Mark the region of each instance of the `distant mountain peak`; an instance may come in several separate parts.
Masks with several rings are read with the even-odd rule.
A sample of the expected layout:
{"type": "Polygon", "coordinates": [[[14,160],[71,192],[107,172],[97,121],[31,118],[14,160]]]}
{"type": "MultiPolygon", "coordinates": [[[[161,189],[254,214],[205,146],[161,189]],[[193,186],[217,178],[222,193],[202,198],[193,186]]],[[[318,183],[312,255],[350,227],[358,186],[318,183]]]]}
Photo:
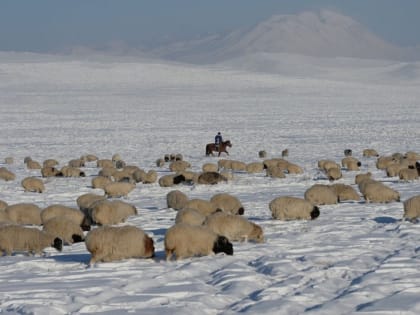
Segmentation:
{"type": "Polygon", "coordinates": [[[190,60],[214,62],[240,57],[247,54],[266,53],[289,53],[320,57],[348,57],[366,59],[401,59],[404,55],[404,50],[387,42],[374,34],[360,23],[349,17],[330,10],[322,10],[318,12],[307,11],[294,15],[274,15],[247,30],[238,30],[224,36],[214,36],[197,41],[178,44],[171,47],[167,47],[164,54],[166,57],[181,60],[190,60]]]}

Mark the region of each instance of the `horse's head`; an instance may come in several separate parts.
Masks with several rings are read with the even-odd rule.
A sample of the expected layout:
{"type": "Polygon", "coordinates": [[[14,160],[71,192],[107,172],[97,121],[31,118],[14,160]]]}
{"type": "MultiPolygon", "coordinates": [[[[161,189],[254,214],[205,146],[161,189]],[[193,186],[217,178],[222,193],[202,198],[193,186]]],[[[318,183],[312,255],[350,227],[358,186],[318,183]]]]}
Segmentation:
{"type": "Polygon", "coordinates": [[[232,145],[230,141],[231,140],[227,140],[226,142],[225,140],[225,145],[229,147],[232,147],[232,145]]]}

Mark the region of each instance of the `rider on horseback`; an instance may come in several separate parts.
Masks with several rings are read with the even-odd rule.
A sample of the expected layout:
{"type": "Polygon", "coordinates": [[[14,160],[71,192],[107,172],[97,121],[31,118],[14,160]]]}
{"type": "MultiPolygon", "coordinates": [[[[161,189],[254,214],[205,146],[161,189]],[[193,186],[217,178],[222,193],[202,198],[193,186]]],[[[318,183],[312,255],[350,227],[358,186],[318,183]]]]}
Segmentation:
{"type": "Polygon", "coordinates": [[[220,132],[219,131],[215,137],[215,142],[216,148],[219,152],[219,146],[222,142],[223,141],[222,136],[220,132]]]}

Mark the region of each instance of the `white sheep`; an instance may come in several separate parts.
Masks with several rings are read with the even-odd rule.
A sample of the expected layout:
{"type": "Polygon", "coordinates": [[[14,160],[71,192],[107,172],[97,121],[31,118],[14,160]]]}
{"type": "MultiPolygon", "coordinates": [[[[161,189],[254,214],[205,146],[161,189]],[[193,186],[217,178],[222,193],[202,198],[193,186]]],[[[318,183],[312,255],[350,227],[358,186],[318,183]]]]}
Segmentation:
{"type": "Polygon", "coordinates": [[[267,177],[276,178],[285,178],[286,176],[283,169],[282,168],[277,166],[269,165],[270,166],[266,167],[266,175],[267,177]]]}
{"type": "Polygon", "coordinates": [[[84,214],[88,214],[91,209],[92,209],[94,204],[99,201],[106,200],[106,197],[102,195],[99,195],[91,193],[85,193],[87,194],[80,195],[76,200],[77,204],[79,208],[84,214]]]}
{"type": "Polygon", "coordinates": [[[92,178],[91,182],[92,188],[97,189],[104,189],[106,185],[112,182],[112,181],[109,177],[101,176],[97,176],[93,178],[92,178]]]}
{"type": "Polygon", "coordinates": [[[349,185],[344,184],[340,183],[336,183],[332,185],[331,184],[331,189],[333,189],[333,190],[338,197],[338,201],[341,202],[349,200],[359,201],[361,198],[360,196],[354,188],[349,185]]]}
{"type": "Polygon", "coordinates": [[[306,190],[304,194],[304,199],[310,202],[314,205],[326,205],[337,204],[338,202],[338,197],[336,193],[331,187],[332,186],[321,184],[315,184],[306,190]]]}
{"type": "Polygon", "coordinates": [[[222,235],[228,238],[229,241],[246,241],[251,240],[259,243],[264,241],[264,236],[263,229],[258,225],[250,221],[244,217],[232,214],[221,212],[216,212],[205,219],[204,225],[210,228],[214,232],[219,235],[222,235]]]}
{"type": "Polygon", "coordinates": [[[41,211],[41,219],[43,224],[53,218],[58,217],[63,218],[74,223],[79,226],[85,231],[90,230],[91,223],[89,217],[85,213],[78,209],[59,204],[53,204],[48,206],[41,211]]]}
{"type": "Polygon", "coordinates": [[[185,224],[175,224],[166,231],[164,242],[165,252],[167,261],[171,260],[174,254],[177,260],[197,256],[203,256],[215,254],[223,252],[229,255],[233,255],[233,246],[226,237],[218,235],[205,226],[193,226],[185,224]]]}
{"type": "Polygon", "coordinates": [[[225,212],[233,214],[237,214],[242,215],[244,214],[244,207],[238,198],[232,195],[225,193],[219,193],[214,195],[210,198],[210,202],[215,205],[215,209],[220,209],[225,212]]]}
{"type": "Polygon", "coordinates": [[[191,208],[196,210],[206,216],[211,214],[217,211],[218,210],[217,206],[213,203],[207,200],[196,198],[188,200],[184,207],[185,208],[191,208]]]}
{"type": "Polygon", "coordinates": [[[189,162],[181,160],[176,160],[169,164],[169,170],[173,172],[180,172],[185,170],[191,167],[191,165],[189,162]]]}
{"type": "Polygon", "coordinates": [[[387,186],[380,182],[372,180],[366,180],[364,186],[362,186],[361,191],[363,196],[367,202],[382,203],[386,203],[394,201],[400,201],[400,196],[399,192],[387,186]]]}
{"type": "Polygon", "coordinates": [[[133,215],[137,215],[137,210],[135,206],[123,201],[119,200],[115,200],[109,201],[110,200],[105,200],[96,203],[90,211],[90,215],[93,221],[100,225],[111,225],[121,223],[126,221],[128,217],[133,215]]]}
{"type": "Polygon", "coordinates": [[[114,164],[112,160],[110,159],[98,159],[96,162],[97,167],[100,168],[114,168],[114,164]]]}
{"type": "Polygon", "coordinates": [[[312,219],[316,219],[320,214],[319,208],[307,200],[295,197],[287,196],[284,196],[273,199],[269,204],[269,208],[271,211],[273,219],[286,220],[293,220],[302,219],[307,220],[312,219]]]}
{"type": "Polygon", "coordinates": [[[286,171],[290,174],[302,174],[303,172],[303,168],[300,166],[296,164],[292,163],[288,163],[286,167],[286,171]]]}
{"type": "Polygon", "coordinates": [[[232,160],[231,163],[231,170],[236,172],[245,171],[246,171],[246,166],[248,165],[244,162],[235,160],[232,160]]]}
{"type": "Polygon", "coordinates": [[[7,181],[11,181],[15,180],[16,176],[16,175],[5,167],[0,167],[0,179],[7,181]]]}
{"type": "Polygon", "coordinates": [[[157,182],[158,178],[158,173],[154,170],[149,170],[145,175],[142,181],[143,184],[152,184],[156,182],[157,182]]]}
{"type": "Polygon", "coordinates": [[[261,162],[251,162],[246,165],[246,172],[249,173],[262,173],[264,170],[264,164],[261,162]]]}
{"type": "Polygon", "coordinates": [[[184,208],[180,210],[179,210],[175,218],[175,223],[178,224],[185,223],[183,224],[195,225],[199,226],[203,224],[207,217],[195,209],[189,208],[184,208]]]}
{"type": "Polygon", "coordinates": [[[42,167],[40,163],[31,159],[26,162],[26,165],[29,170],[32,170],[41,169],[42,167]]]}
{"type": "Polygon", "coordinates": [[[419,179],[419,173],[417,169],[408,168],[404,168],[400,170],[398,175],[399,175],[400,180],[408,181],[415,180],[419,179]]]}
{"type": "Polygon", "coordinates": [[[45,160],[44,160],[42,164],[44,168],[45,167],[54,167],[58,165],[60,163],[55,159],[47,159],[45,160]]]}
{"type": "Polygon", "coordinates": [[[420,195],[416,195],[404,201],[403,206],[404,204],[404,211],[403,218],[410,220],[417,220],[420,216],[420,195]]]}
{"type": "Polygon", "coordinates": [[[85,172],[80,169],[80,168],[69,166],[63,166],[60,171],[63,177],[84,177],[86,176],[85,172]]]}
{"type": "Polygon", "coordinates": [[[173,190],[168,193],[166,197],[167,203],[168,208],[171,208],[175,210],[179,210],[185,207],[186,204],[188,200],[188,198],[186,194],[178,190],[173,190]]]}
{"type": "Polygon", "coordinates": [[[153,239],[146,234],[142,229],[134,226],[123,226],[119,227],[107,226],[103,226],[92,230],[86,235],[85,240],[86,248],[91,253],[90,266],[97,262],[107,262],[131,258],[149,258],[154,256],[154,244],[153,239]]]}
{"type": "Polygon", "coordinates": [[[232,160],[224,159],[219,159],[217,163],[218,165],[218,170],[231,170],[231,164],[232,160]]]}
{"type": "Polygon", "coordinates": [[[128,195],[136,186],[134,183],[122,182],[112,182],[114,183],[110,183],[104,187],[104,190],[107,197],[123,197],[128,195]]]}
{"type": "Polygon", "coordinates": [[[217,172],[218,170],[218,165],[214,163],[206,163],[202,165],[202,171],[205,172],[217,172]]]}
{"type": "Polygon", "coordinates": [[[24,225],[41,225],[42,223],[41,217],[40,212],[41,214],[41,209],[36,204],[28,203],[18,203],[7,206],[4,211],[8,214],[9,219],[13,222],[24,225]]]}
{"type": "Polygon", "coordinates": [[[36,228],[25,227],[18,225],[5,225],[0,227],[0,250],[7,255],[10,255],[15,252],[24,251],[33,254],[41,254],[44,249],[48,247],[53,247],[60,251],[62,251],[63,241],[59,238],[49,234],[36,228]]]}
{"type": "Polygon", "coordinates": [[[54,167],[48,166],[44,166],[43,168],[42,166],[41,173],[42,177],[61,177],[63,176],[62,172],[57,169],[54,167]]]}
{"type": "Polygon", "coordinates": [[[32,192],[43,193],[45,190],[45,186],[42,180],[38,178],[34,177],[25,177],[21,182],[22,187],[23,187],[26,192],[32,192]]]}
{"type": "Polygon", "coordinates": [[[82,229],[80,225],[72,221],[65,217],[53,217],[43,223],[43,230],[50,235],[53,235],[62,239],[64,244],[72,244],[78,242],[82,242],[84,239],[84,234],[82,229]]]}

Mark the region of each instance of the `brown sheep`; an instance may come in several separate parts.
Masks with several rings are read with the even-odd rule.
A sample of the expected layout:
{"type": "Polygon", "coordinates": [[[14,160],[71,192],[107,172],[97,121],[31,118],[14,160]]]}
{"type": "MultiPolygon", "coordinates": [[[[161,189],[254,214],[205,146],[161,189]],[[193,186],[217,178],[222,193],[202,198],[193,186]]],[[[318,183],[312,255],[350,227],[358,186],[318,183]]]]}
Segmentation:
{"type": "Polygon", "coordinates": [[[34,204],[30,203],[16,203],[18,204],[8,205],[4,211],[8,214],[9,219],[13,222],[24,225],[42,225],[41,214],[40,216],[41,211],[40,207],[34,204]]]}
{"type": "Polygon", "coordinates": [[[0,179],[7,181],[11,181],[16,179],[16,175],[10,171],[6,168],[4,167],[0,167],[0,179]]]}
{"type": "Polygon", "coordinates": [[[304,194],[304,199],[308,201],[314,205],[326,205],[337,204],[338,202],[338,197],[334,190],[330,186],[321,184],[315,184],[306,190],[304,194]]]}
{"type": "Polygon", "coordinates": [[[105,193],[108,198],[117,197],[123,197],[128,195],[131,191],[135,189],[136,185],[132,183],[124,182],[112,182],[114,183],[110,183],[104,187],[104,189],[105,193]]]}
{"type": "Polygon", "coordinates": [[[173,190],[168,193],[166,197],[167,203],[168,208],[171,208],[175,210],[180,210],[185,207],[186,203],[188,202],[188,198],[187,195],[182,192],[178,190],[173,190]]]}
{"type": "Polygon", "coordinates": [[[242,204],[237,197],[234,196],[226,193],[220,193],[213,195],[210,200],[210,202],[214,204],[216,208],[216,209],[220,209],[225,212],[242,215],[244,214],[244,208],[242,204]]]}
{"type": "Polygon", "coordinates": [[[273,199],[269,204],[269,208],[271,211],[273,219],[286,220],[295,220],[302,219],[307,220],[312,219],[316,219],[320,214],[319,208],[308,201],[300,198],[287,196],[284,196],[273,199]]]}

